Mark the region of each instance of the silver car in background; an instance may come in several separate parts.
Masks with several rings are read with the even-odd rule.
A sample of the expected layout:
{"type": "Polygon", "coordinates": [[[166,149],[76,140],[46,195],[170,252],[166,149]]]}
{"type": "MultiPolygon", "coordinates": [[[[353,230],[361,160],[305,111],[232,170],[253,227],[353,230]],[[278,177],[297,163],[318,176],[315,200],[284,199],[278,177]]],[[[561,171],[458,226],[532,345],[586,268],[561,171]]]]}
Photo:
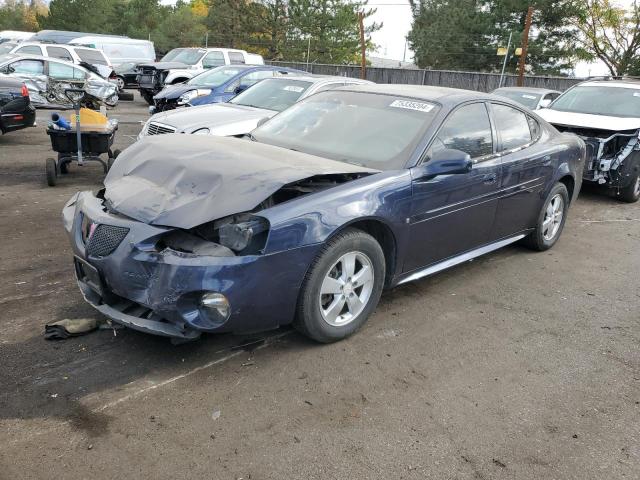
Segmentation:
{"type": "Polygon", "coordinates": [[[83,90],[98,102],[110,106],[115,106],[118,101],[117,86],[93,72],[67,61],[34,55],[11,55],[0,56],[0,74],[21,80],[26,84],[33,104],[37,107],[56,108],[70,108],[71,104],[64,91],[69,88],[78,88],[83,90]]]}
{"type": "Polygon", "coordinates": [[[561,95],[561,92],[554,90],[530,87],[502,87],[490,92],[496,95],[502,96],[519,103],[527,107],[532,110],[535,110],[548,107],[555,99],[561,95]]]}
{"type": "Polygon", "coordinates": [[[223,136],[242,136],[256,128],[261,121],[268,119],[299,101],[315,93],[348,85],[368,84],[373,82],[352,78],[333,76],[317,76],[309,75],[272,78],[263,80],[238,95],[227,103],[221,103],[191,107],[185,107],[155,114],[145,124],[138,138],[146,136],[170,133],[181,133],[223,136]]]}

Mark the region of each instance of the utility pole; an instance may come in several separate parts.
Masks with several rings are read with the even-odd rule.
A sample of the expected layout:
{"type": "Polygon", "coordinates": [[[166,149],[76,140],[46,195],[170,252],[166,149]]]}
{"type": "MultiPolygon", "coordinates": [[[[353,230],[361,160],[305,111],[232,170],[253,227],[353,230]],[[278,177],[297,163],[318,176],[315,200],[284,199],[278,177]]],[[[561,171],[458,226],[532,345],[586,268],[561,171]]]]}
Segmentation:
{"type": "Polygon", "coordinates": [[[361,79],[366,79],[366,51],[364,29],[364,12],[358,12],[359,24],[360,32],[361,54],[361,79]]]}
{"type": "Polygon", "coordinates": [[[505,56],[505,60],[504,58],[500,79],[499,84],[499,88],[502,87],[503,83],[506,66],[508,60],[510,47],[512,38],[512,32],[510,32],[508,40],[507,50],[505,56]]]}
{"type": "Polygon", "coordinates": [[[519,74],[517,84],[520,87],[524,86],[524,72],[527,54],[528,47],[529,33],[531,25],[533,10],[533,6],[528,8],[523,35],[522,46],[522,50],[519,61],[519,74]]]}

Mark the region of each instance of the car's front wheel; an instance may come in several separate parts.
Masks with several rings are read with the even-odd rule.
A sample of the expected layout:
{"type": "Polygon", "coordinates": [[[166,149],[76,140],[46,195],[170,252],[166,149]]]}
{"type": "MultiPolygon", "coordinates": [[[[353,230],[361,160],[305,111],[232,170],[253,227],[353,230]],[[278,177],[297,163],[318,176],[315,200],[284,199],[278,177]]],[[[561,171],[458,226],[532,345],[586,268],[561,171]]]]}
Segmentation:
{"type": "Polygon", "coordinates": [[[524,239],[525,245],[535,250],[542,251],[549,249],[556,243],[562,232],[566,219],[569,203],[569,196],[568,191],[565,185],[557,182],[554,186],[548,196],[538,216],[537,222],[535,230],[524,239]]]}
{"type": "Polygon", "coordinates": [[[319,342],[328,343],[340,340],[352,334],[365,323],[377,305],[383,288],[385,273],[385,260],[384,253],[379,243],[370,235],[360,230],[350,228],[331,238],[314,261],[304,279],[299,299],[296,319],[294,324],[299,331],[319,342]]]}

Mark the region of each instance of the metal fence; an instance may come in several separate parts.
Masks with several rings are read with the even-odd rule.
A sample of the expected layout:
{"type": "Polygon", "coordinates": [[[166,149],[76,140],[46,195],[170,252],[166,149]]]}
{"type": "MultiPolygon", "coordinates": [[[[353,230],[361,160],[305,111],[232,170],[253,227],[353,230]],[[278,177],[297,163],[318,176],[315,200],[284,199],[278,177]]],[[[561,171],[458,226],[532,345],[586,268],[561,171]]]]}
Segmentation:
{"type": "MultiPolygon", "coordinates": [[[[488,92],[498,87],[500,80],[500,74],[471,72],[411,69],[367,67],[366,72],[366,78],[372,82],[387,84],[410,84],[440,86],[488,92]]],[[[360,66],[352,65],[308,64],[295,62],[282,62],[270,61],[269,64],[294,68],[307,71],[313,74],[334,75],[360,78],[360,66]]],[[[524,82],[525,86],[545,88],[562,91],[583,80],[574,78],[549,76],[525,76],[524,82]]],[[[517,75],[505,75],[503,86],[515,86],[517,81],[517,75]]]]}

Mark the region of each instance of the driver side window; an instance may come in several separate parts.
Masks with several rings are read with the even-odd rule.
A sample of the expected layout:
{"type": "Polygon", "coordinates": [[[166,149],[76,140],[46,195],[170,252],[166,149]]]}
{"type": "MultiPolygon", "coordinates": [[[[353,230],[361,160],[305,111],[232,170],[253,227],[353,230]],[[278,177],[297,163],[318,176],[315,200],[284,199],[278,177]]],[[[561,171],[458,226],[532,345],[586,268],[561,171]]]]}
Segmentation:
{"type": "Polygon", "coordinates": [[[11,69],[7,69],[11,73],[30,75],[44,75],[44,65],[42,61],[38,60],[21,60],[10,64],[11,69]]]}
{"type": "Polygon", "coordinates": [[[458,108],[445,121],[429,149],[427,155],[430,159],[434,153],[446,149],[456,149],[468,153],[473,160],[493,153],[493,145],[491,125],[485,103],[475,103],[458,108]]]}

